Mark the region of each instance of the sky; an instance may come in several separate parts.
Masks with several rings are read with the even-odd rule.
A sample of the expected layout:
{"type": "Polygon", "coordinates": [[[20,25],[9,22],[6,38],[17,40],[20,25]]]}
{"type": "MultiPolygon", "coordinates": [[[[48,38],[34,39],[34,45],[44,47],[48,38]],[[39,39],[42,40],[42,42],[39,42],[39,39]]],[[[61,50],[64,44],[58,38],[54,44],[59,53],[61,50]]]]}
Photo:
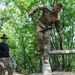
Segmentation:
{"type": "Polygon", "coordinates": [[[3,10],[5,7],[1,2],[0,5],[0,10],[3,10]]]}

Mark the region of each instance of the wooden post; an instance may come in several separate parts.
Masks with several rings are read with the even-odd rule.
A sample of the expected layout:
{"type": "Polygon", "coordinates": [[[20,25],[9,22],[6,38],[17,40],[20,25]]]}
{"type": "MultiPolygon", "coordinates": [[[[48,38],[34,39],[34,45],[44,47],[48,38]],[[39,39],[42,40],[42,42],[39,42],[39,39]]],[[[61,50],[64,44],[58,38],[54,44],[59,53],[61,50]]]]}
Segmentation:
{"type": "Polygon", "coordinates": [[[42,69],[43,75],[52,75],[52,73],[49,61],[49,53],[48,55],[47,51],[44,51],[42,55],[40,52],[35,52],[36,55],[41,55],[42,57],[42,69]]]}
{"type": "Polygon", "coordinates": [[[52,75],[52,73],[49,61],[49,57],[48,56],[45,60],[44,57],[42,57],[42,67],[43,75],[52,75]],[[45,62],[46,59],[47,62],[45,62]]]}

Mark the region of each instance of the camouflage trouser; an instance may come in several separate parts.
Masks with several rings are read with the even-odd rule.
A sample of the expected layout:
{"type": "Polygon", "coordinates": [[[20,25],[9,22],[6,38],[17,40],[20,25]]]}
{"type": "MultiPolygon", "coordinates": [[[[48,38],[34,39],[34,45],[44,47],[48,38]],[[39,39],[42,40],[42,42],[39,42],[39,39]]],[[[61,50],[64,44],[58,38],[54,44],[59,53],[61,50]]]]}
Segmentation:
{"type": "MultiPolygon", "coordinates": [[[[49,29],[43,32],[42,33],[43,29],[44,28],[42,28],[38,25],[37,24],[36,31],[36,36],[39,48],[42,49],[47,50],[45,51],[50,51],[50,43],[51,39],[52,29],[49,29]]],[[[43,26],[42,23],[41,25],[43,26]]],[[[40,24],[40,23],[39,22],[39,24],[40,24]]]]}
{"type": "Polygon", "coordinates": [[[0,58],[0,61],[4,64],[4,68],[0,66],[0,75],[5,75],[6,69],[8,71],[8,75],[13,75],[13,67],[10,61],[10,58],[0,58]]]}

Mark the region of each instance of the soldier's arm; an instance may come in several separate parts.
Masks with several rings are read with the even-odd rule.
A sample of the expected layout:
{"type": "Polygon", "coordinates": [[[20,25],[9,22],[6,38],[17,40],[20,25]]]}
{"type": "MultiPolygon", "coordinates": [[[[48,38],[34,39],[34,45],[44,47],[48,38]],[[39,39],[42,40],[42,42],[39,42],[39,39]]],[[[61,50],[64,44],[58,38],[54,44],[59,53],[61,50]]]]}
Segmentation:
{"type": "Polygon", "coordinates": [[[60,27],[60,20],[56,20],[58,21],[55,21],[55,26],[58,33],[61,39],[63,39],[60,27]]]}
{"type": "Polygon", "coordinates": [[[0,58],[1,56],[1,42],[0,44],[0,58]]]}
{"type": "Polygon", "coordinates": [[[42,10],[42,11],[47,7],[44,5],[39,5],[37,6],[29,12],[29,17],[33,16],[38,10],[42,10]]]}
{"type": "Polygon", "coordinates": [[[10,52],[9,51],[9,55],[12,61],[14,62],[14,60],[10,52]]]}

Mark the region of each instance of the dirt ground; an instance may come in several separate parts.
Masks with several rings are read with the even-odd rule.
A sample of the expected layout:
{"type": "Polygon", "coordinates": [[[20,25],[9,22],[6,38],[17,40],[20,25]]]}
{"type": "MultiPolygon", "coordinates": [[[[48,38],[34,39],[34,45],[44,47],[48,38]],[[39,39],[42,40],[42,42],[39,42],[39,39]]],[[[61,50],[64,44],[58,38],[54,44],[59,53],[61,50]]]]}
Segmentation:
{"type": "Polygon", "coordinates": [[[53,75],[75,75],[75,72],[53,72],[53,75]]]}
{"type": "MultiPolygon", "coordinates": [[[[23,75],[25,74],[20,74],[16,72],[15,71],[13,75],[23,75]]],[[[7,71],[5,75],[8,75],[7,71]]]]}
{"type": "MultiPolygon", "coordinates": [[[[75,75],[75,72],[53,72],[52,75],[75,75]]],[[[28,74],[31,75],[43,75],[40,73],[36,73],[38,74],[32,73],[34,74],[28,74]]]]}

